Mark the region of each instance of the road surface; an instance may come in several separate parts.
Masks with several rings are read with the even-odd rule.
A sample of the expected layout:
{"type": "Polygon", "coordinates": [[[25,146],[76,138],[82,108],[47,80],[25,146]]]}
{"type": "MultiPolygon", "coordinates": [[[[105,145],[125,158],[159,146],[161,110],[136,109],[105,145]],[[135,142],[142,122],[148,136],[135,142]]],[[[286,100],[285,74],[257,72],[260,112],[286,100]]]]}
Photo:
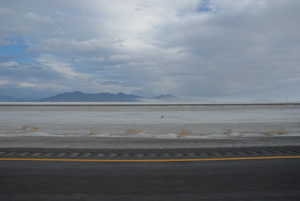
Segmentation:
{"type": "Polygon", "coordinates": [[[17,149],[0,149],[0,200],[22,200],[31,201],[36,200],[51,201],[55,200],[72,201],[96,201],[100,200],[111,201],[151,201],[155,200],[160,201],[170,200],[175,201],[223,200],[264,201],[300,201],[300,164],[299,147],[286,148],[211,149],[203,150],[199,149],[189,150],[137,150],[119,150],[115,151],[111,150],[97,150],[17,149]],[[198,161],[174,161],[178,159],[203,159],[198,161]],[[117,162],[103,162],[107,160],[122,160],[117,162]],[[164,162],[165,159],[173,159],[173,162],[164,162]],[[147,162],[139,162],[139,160],[151,160],[147,162]],[[151,162],[152,159],[161,162],[151,162]],[[135,160],[130,162],[125,160],[135,160]]]}

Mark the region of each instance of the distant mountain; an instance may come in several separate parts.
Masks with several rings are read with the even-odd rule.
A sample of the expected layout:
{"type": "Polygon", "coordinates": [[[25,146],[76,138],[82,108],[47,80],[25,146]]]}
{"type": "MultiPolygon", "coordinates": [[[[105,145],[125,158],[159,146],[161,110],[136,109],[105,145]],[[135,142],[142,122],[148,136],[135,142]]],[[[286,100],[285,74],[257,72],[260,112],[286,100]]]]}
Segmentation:
{"type": "Polygon", "coordinates": [[[45,98],[37,100],[37,101],[46,102],[138,102],[142,97],[136,95],[121,93],[116,94],[106,93],[101,93],[91,94],[85,93],[78,91],[74,91],[76,92],[69,92],[58,94],[58,95],[45,98]]]}
{"type": "Polygon", "coordinates": [[[170,100],[177,99],[179,98],[172,95],[168,94],[163,95],[165,94],[161,95],[160,95],[156,97],[154,97],[154,99],[165,100],[170,100]]]}
{"type": "Polygon", "coordinates": [[[19,99],[15,97],[7,96],[1,96],[0,94],[0,102],[7,102],[5,101],[10,102],[18,101],[19,99]]]}

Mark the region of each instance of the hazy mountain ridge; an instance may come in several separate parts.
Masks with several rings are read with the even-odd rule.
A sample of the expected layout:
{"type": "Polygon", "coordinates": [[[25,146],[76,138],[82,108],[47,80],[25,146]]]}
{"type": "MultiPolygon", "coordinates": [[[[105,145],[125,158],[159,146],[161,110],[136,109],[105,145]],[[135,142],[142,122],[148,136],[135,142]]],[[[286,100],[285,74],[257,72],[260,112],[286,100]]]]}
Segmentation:
{"type": "Polygon", "coordinates": [[[4,102],[5,101],[9,102],[12,101],[18,101],[19,99],[15,97],[8,96],[4,96],[0,95],[0,101],[4,102]]]}
{"type": "MultiPolygon", "coordinates": [[[[34,98],[30,99],[26,98],[26,99],[19,98],[6,96],[1,96],[0,94],[0,102],[137,102],[141,101],[146,98],[133,94],[126,94],[121,92],[116,94],[110,93],[86,93],[79,91],[75,91],[73,92],[68,92],[60,93],[56,95],[43,98],[35,99],[34,98]]],[[[168,94],[163,94],[158,96],[150,98],[150,99],[166,101],[178,99],[178,98],[172,95],[168,94]]]]}
{"type": "Polygon", "coordinates": [[[176,97],[170,94],[164,94],[154,97],[154,99],[167,100],[178,99],[178,97],[176,97]]]}
{"type": "Polygon", "coordinates": [[[58,94],[54,96],[49,97],[38,100],[38,101],[45,102],[136,102],[143,97],[131,94],[120,93],[116,94],[108,93],[94,93],[96,94],[85,93],[78,91],[74,91],[76,92],[67,92],[58,94]]]}

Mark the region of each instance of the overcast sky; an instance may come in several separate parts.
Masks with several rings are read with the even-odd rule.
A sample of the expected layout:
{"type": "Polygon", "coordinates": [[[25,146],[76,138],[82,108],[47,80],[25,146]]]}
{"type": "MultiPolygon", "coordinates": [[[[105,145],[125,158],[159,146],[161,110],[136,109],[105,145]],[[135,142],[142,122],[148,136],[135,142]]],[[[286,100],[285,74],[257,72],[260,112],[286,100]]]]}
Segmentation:
{"type": "Polygon", "coordinates": [[[300,0],[294,0],[0,0],[0,95],[23,97],[38,96],[42,97],[62,92],[79,90],[88,93],[108,92],[113,93],[124,92],[148,97],[169,93],[180,97],[221,98],[238,98],[251,100],[265,98],[280,100],[300,100],[300,0]]]}

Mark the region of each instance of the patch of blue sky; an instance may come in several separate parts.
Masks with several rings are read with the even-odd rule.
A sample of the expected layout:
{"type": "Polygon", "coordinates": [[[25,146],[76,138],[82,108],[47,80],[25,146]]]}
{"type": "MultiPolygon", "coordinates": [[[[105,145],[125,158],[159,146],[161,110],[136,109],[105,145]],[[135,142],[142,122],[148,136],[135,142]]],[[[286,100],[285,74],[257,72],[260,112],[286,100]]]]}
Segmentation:
{"type": "Polygon", "coordinates": [[[6,45],[0,46],[0,55],[3,56],[8,56],[14,58],[13,61],[20,62],[32,62],[34,58],[34,56],[35,55],[26,53],[26,51],[29,46],[25,44],[17,42],[15,43],[10,45],[6,45]]]}
{"type": "Polygon", "coordinates": [[[197,12],[202,13],[213,12],[213,9],[210,5],[210,0],[202,0],[199,4],[197,8],[197,12]]]}

